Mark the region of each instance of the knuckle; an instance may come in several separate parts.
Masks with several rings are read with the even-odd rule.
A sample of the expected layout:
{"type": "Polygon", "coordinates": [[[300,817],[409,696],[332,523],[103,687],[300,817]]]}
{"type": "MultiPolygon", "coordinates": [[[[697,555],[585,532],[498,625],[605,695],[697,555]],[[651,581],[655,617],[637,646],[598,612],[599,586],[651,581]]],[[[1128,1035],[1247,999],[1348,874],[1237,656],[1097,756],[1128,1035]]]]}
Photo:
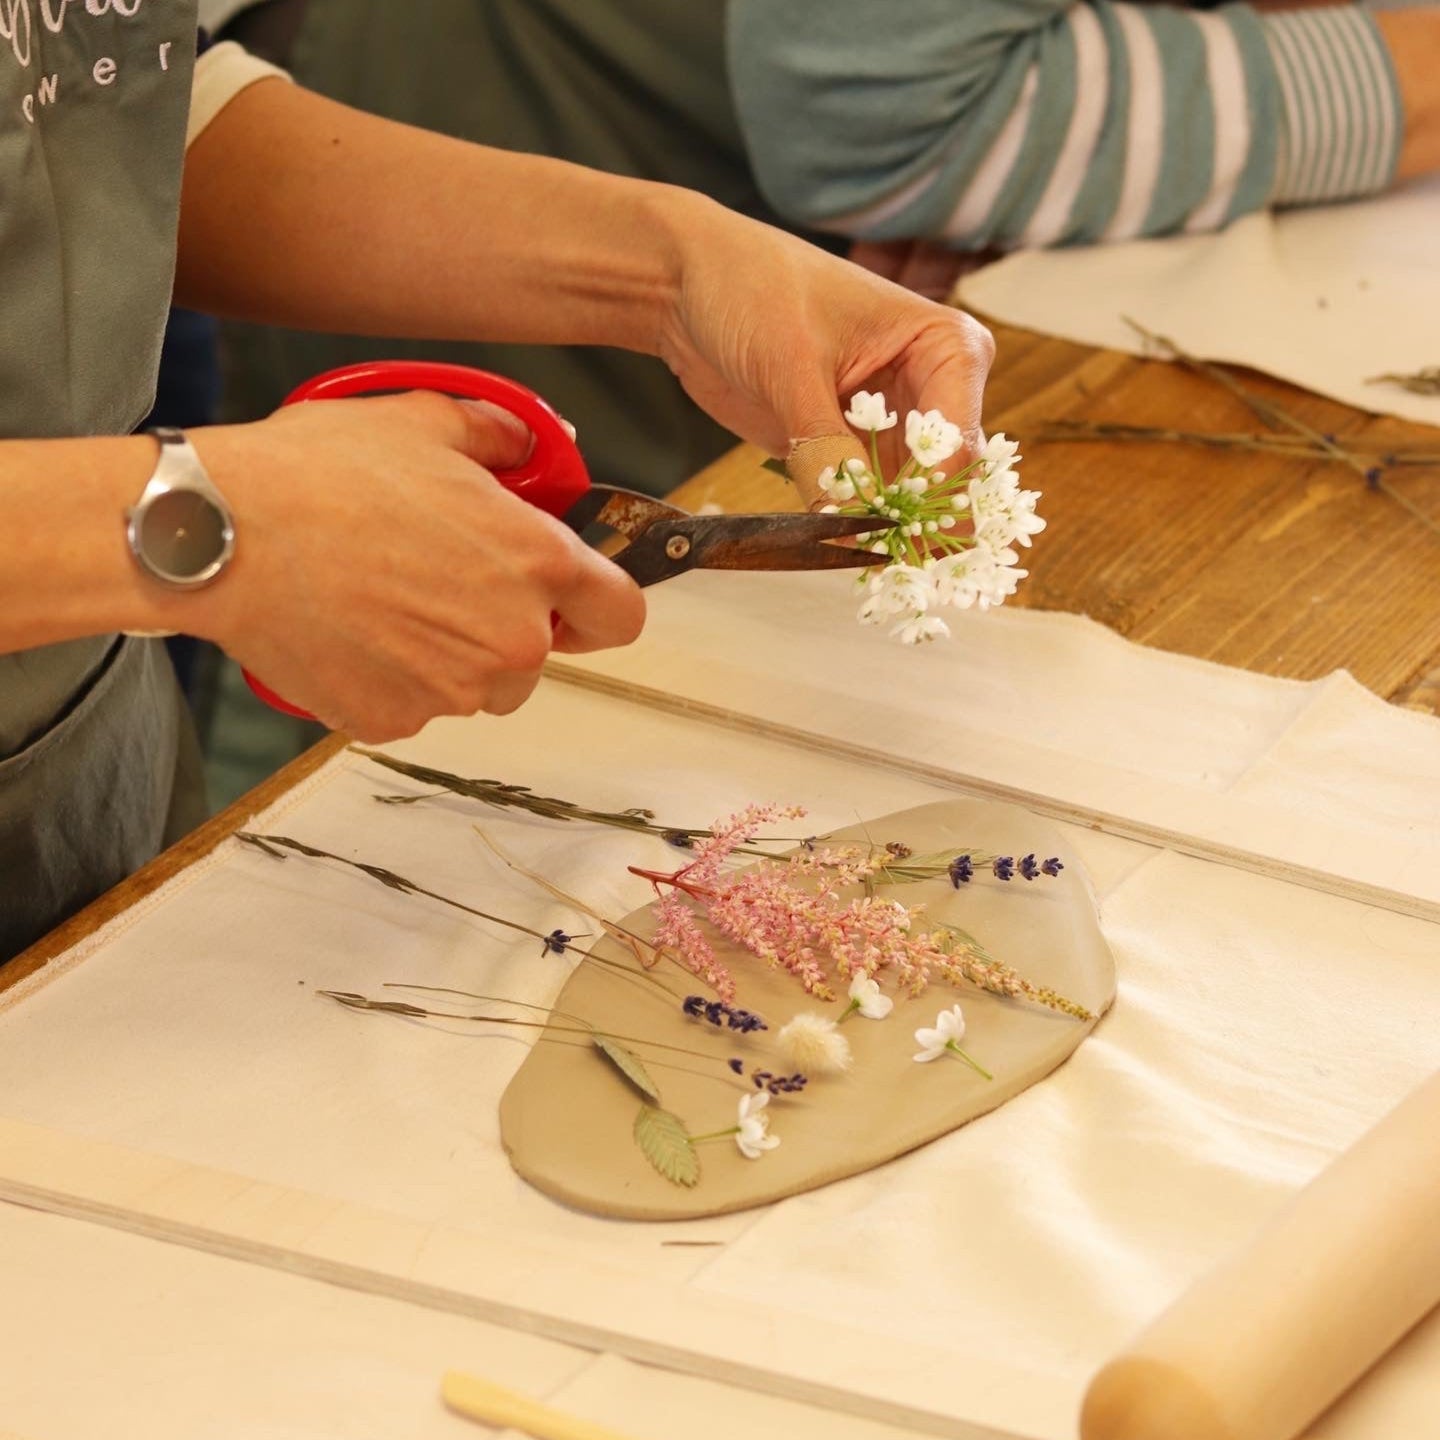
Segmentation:
{"type": "Polygon", "coordinates": [[[962,328],[964,338],[963,342],[975,361],[987,371],[993,364],[996,353],[996,343],[992,332],[982,323],[973,317],[962,313],[965,323],[962,328]]]}

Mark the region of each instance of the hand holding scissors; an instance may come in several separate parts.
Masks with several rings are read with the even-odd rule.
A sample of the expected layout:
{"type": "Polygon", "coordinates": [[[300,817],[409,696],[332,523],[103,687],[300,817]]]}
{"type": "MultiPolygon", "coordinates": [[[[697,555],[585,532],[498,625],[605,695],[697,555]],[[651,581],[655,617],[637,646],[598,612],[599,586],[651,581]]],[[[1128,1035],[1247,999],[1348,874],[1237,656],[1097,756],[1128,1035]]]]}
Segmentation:
{"type": "MultiPolygon", "coordinates": [[[[852,568],[874,562],[867,552],[832,543],[876,528],[875,518],[785,513],[696,516],[637,492],[591,483],[571,428],[544,400],[517,382],[469,367],[435,362],[381,362],[345,367],[314,378],[292,392],[285,404],[421,389],[492,403],[520,419],[535,437],[531,453],[522,465],[492,472],[505,488],[580,532],[594,522],[622,534],[629,543],[610,559],[643,587],[696,568],[748,570],[795,570],[852,568]]],[[[283,712],[311,719],[247,671],[246,680],[259,697],[283,712]]]]}

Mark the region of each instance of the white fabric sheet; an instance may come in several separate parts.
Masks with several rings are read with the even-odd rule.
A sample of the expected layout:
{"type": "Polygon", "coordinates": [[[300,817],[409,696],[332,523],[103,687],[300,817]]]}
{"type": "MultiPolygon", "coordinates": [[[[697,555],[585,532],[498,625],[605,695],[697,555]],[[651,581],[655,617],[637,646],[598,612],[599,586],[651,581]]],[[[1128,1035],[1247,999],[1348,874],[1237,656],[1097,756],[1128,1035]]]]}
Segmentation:
{"type": "MultiPolygon", "coordinates": [[[[564,962],[485,924],[340,870],[227,845],[14,995],[0,1015],[0,1116],[168,1157],[419,1222],[536,1244],[581,1288],[588,1267],[614,1267],[703,1301],[752,1305],[761,1359],[776,1337],[839,1324],[870,1346],[876,1382],[902,1402],[942,1356],[954,1415],[1050,1440],[1071,1436],[1084,1381],[1125,1338],[1249,1233],[1440,1063],[1440,926],[1073,826],[1065,833],[1093,875],[1122,980],[1117,1007],[1066,1067],[1000,1111],[883,1169],[758,1212],[666,1229],[574,1215],[521,1186],[500,1154],[494,1106],[527,1041],[343,1011],[312,995],[321,986],[377,993],[383,980],[409,980],[545,1001],[559,985],[564,962]],[[721,1240],[718,1248],[663,1247],[672,1238],[721,1240]]],[[[757,582],[719,602],[721,577],[656,591],[645,646],[586,664],[837,734],[964,768],[1162,794],[1222,820],[1261,810],[1307,854],[1343,836],[1433,885],[1440,724],[1386,707],[1341,676],[1312,686],[1260,679],[1142,650],[1065,616],[1003,612],[960,627],[956,642],[917,653],[841,633],[828,653],[815,637],[836,632],[833,589],[757,582]]],[[[503,779],[600,808],[648,804],[669,822],[699,824],[757,798],[806,803],[816,830],[943,797],[947,786],[548,683],[520,717],[437,723],[399,750],[429,764],[503,779]]],[[[562,905],[526,894],[470,836],[477,818],[511,850],[618,916],[645,896],[623,863],[661,858],[659,841],[491,812],[451,799],[402,808],[376,806],[371,793],[414,787],[346,755],[256,823],[390,868],[542,931],[576,923],[562,905]]],[[[1436,1355],[1436,1322],[1314,1433],[1332,1440],[1422,1432],[1440,1397],[1416,1356],[1436,1355]]],[[[624,1393],[630,1368],[615,1361],[577,1379],[577,1394],[624,1393]]]]}
{"type": "Polygon", "coordinates": [[[1440,364],[1440,271],[1436,265],[1436,238],[1440,233],[1440,177],[1429,177],[1378,197],[1350,203],[1248,215],[1216,234],[1133,241],[1075,249],[1017,252],[960,280],[956,301],[994,320],[1092,345],[1142,354],[1143,344],[1121,317],[1128,316],[1202,358],[1250,366],[1361,409],[1440,425],[1440,397],[1414,395],[1395,385],[1365,383],[1381,373],[1409,373],[1440,364]]]}

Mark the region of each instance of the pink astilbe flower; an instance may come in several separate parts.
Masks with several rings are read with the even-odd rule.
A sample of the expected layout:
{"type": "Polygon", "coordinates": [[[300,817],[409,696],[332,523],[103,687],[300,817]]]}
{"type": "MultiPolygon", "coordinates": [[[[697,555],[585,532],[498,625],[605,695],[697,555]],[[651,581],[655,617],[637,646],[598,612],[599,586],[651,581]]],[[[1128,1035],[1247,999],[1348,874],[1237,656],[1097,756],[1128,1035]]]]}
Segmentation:
{"type": "Polygon", "coordinates": [[[831,975],[851,980],[887,972],[898,986],[919,995],[933,979],[975,985],[993,993],[1034,1001],[1088,1020],[1089,1012],[1051,991],[1031,984],[952,926],[922,932],[915,923],[925,909],[870,893],[846,899],[841,892],[876,875],[889,857],[856,847],[834,850],[805,849],[784,863],[765,862],[737,873],[726,868],[734,850],[751,842],[765,824],[802,815],[800,808],[752,805],[715,826],[711,836],[697,843],[696,859],[672,873],[630,868],[656,886],[659,924],[651,941],[706,983],[727,1003],[734,1000],[736,982],[700,925],[701,918],[720,933],[773,966],[794,974],[806,992],[820,1000],[832,1000],[831,975]]]}

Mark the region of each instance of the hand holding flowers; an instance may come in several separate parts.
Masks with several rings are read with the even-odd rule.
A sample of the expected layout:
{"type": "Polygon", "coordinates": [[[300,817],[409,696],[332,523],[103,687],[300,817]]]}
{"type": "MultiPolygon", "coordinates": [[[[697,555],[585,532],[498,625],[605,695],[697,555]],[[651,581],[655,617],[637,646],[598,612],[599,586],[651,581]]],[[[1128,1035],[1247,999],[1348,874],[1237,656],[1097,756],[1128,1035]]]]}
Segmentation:
{"type": "Polygon", "coordinates": [[[878,434],[899,424],[898,412],[887,410],[883,393],[858,391],[844,417],[856,430],[868,432],[870,464],[855,458],[821,472],[817,482],[830,501],[821,508],[827,513],[875,517],[884,528],[858,537],[881,559],[859,576],[862,598],[857,618],[864,624],[892,624],[890,634],[911,645],[950,634],[947,624],[933,611],[948,606],[964,609],[1002,604],[1028,572],[1017,567],[1016,544],[1027,547],[1046,522],[1034,512],[1039,493],[1021,489],[1017,478],[1018,446],[1001,432],[989,438],[981,455],[951,475],[939,468],[962,448],[963,432],[936,410],[908,412],[905,424],[906,459],[892,479],[885,479],[879,455],[878,434]]]}

